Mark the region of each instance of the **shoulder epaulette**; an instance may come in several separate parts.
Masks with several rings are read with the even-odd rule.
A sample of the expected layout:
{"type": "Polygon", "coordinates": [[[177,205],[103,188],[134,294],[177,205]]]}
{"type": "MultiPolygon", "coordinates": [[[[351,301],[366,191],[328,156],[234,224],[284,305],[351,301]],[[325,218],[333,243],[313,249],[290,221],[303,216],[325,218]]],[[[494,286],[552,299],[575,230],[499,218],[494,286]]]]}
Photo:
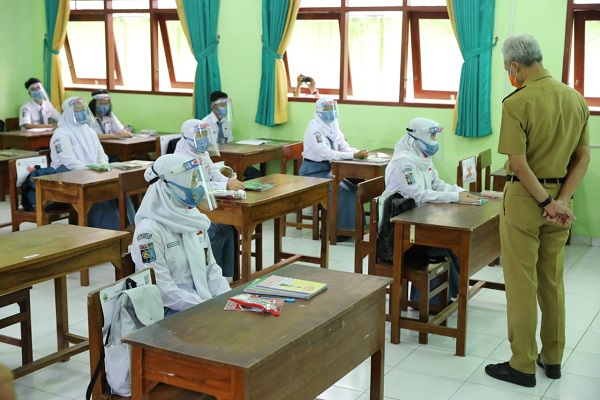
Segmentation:
{"type": "Polygon", "coordinates": [[[526,87],[527,86],[520,86],[522,87],[518,88],[508,95],[502,100],[502,103],[508,98],[512,96],[513,95],[526,87]]]}

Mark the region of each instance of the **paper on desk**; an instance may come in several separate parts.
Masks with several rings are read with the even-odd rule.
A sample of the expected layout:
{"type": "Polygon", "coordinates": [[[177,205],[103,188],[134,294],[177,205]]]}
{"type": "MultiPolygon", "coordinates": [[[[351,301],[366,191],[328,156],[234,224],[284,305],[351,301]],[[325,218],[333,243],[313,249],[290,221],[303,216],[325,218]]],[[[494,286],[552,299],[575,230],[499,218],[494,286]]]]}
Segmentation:
{"type": "Polygon", "coordinates": [[[238,144],[257,145],[261,145],[266,143],[267,141],[268,140],[256,139],[249,139],[245,140],[241,140],[236,142],[238,144]]]}
{"type": "Polygon", "coordinates": [[[32,128],[25,131],[30,132],[43,132],[53,129],[51,128],[32,128]]]}
{"type": "Polygon", "coordinates": [[[479,201],[475,202],[471,202],[461,201],[457,202],[460,204],[472,205],[479,206],[484,204],[487,203],[488,199],[486,198],[480,198],[479,201]]]}

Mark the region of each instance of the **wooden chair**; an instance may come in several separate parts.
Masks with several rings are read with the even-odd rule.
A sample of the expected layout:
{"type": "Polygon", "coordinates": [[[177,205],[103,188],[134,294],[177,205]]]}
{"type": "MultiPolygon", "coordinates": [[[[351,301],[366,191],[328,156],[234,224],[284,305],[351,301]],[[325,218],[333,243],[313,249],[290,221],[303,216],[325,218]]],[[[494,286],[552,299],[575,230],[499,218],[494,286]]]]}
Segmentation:
{"type": "MultiPolygon", "coordinates": [[[[14,160],[9,160],[8,167],[8,175],[12,231],[18,231],[21,223],[26,222],[36,223],[36,211],[25,211],[20,205],[19,200],[20,187],[27,176],[29,172],[23,167],[37,165],[44,167],[48,167],[48,159],[45,155],[14,160]]],[[[50,206],[52,210],[47,210],[50,222],[52,222],[69,217],[69,223],[77,225],[77,215],[74,209],[68,204],[58,208],[55,204],[50,206]]]]}
{"type": "MultiPolygon", "coordinates": [[[[104,319],[101,302],[100,291],[119,285],[123,285],[126,277],[116,282],[88,294],[87,305],[88,303],[88,325],[90,364],[91,376],[93,374],[102,354],[104,341],[102,330],[104,323],[104,319]]],[[[149,397],[152,400],[165,399],[198,400],[212,400],[214,397],[204,394],[183,389],[177,387],[160,384],[151,390],[149,397]]],[[[104,364],[101,364],[99,376],[93,388],[91,398],[95,400],[102,399],[127,399],[124,397],[116,396],[111,394],[106,382],[106,378],[104,364]]],[[[150,269],[152,284],[155,284],[155,278],[153,270],[150,269]]],[[[143,273],[143,271],[136,274],[129,274],[129,277],[135,278],[143,273]]],[[[123,273],[125,277],[128,271],[124,270],[123,273]]],[[[131,259],[128,254],[123,257],[131,259]]]]}
{"type": "Polygon", "coordinates": [[[477,179],[477,175],[476,171],[477,167],[477,159],[474,157],[469,157],[458,162],[457,171],[457,186],[464,187],[463,176],[464,163],[471,160],[475,158],[475,162],[472,167],[469,166],[465,167],[471,169],[470,173],[474,175],[476,180],[469,184],[468,190],[472,192],[476,192],[480,180],[477,179]]]}
{"type": "Polygon", "coordinates": [[[19,122],[19,118],[18,117],[14,117],[12,118],[6,118],[5,121],[5,131],[13,131],[20,130],[19,122]]]}
{"type": "MultiPolygon", "coordinates": [[[[403,266],[401,279],[402,291],[402,299],[393,299],[390,293],[390,305],[394,302],[400,302],[401,308],[405,309],[410,306],[419,310],[418,318],[407,316],[400,316],[400,328],[415,330],[419,332],[419,343],[428,344],[428,332],[423,329],[429,322],[429,311],[439,312],[446,307],[448,296],[448,286],[450,259],[446,259],[441,262],[430,263],[425,260],[412,260],[405,256],[403,262],[403,266]],[[408,300],[408,282],[410,282],[419,290],[420,298],[418,304],[408,300]],[[439,293],[441,299],[447,299],[441,304],[430,308],[429,301],[439,293]],[[430,282],[437,277],[441,277],[441,282],[437,287],[430,290],[430,282]]],[[[378,259],[377,254],[377,239],[380,215],[379,214],[380,201],[384,202],[384,196],[376,197],[371,201],[368,248],[368,274],[393,278],[393,265],[378,259]]],[[[446,326],[446,316],[434,322],[441,325],[446,326]]]]}
{"type": "Polygon", "coordinates": [[[384,177],[379,177],[361,182],[357,185],[356,200],[356,217],[354,271],[356,273],[363,273],[363,259],[369,255],[370,229],[370,225],[364,223],[367,212],[366,206],[370,206],[373,199],[381,195],[385,188],[385,182],[384,177]]]}
{"type": "Polygon", "coordinates": [[[177,133],[178,134],[158,135],[156,138],[156,145],[155,149],[156,153],[156,158],[157,158],[164,154],[167,154],[167,150],[169,143],[171,140],[181,138],[181,134],[177,133]]]}
{"type": "MultiPolygon", "coordinates": [[[[318,206],[313,206],[313,215],[303,215],[301,211],[296,212],[296,218],[295,222],[290,222],[286,221],[286,216],[282,217],[284,230],[283,234],[285,237],[285,231],[287,227],[294,227],[297,229],[304,229],[302,228],[312,229],[312,240],[319,240],[319,211],[318,206]],[[303,223],[302,220],[310,220],[310,223],[303,223]]],[[[288,162],[291,161],[293,165],[292,172],[293,175],[299,175],[299,170],[303,159],[302,155],[303,149],[303,142],[283,146],[282,149],[281,174],[287,174],[287,170],[288,162]]]]}
{"type": "Polygon", "coordinates": [[[0,334],[0,342],[9,344],[21,347],[22,357],[22,365],[33,362],[33,351],[32,342],[31,319],[30,294],[31,286],[5,294],[0,295],[0,309],[12,305],[16,305],[20,308],[18,312],[0,319],[0,329],[16,324],[20,324],[21,333],[20,339],[0,334]]]}
{"type": "Polygon", "coordinates": [[[121,173],[118,178],[119,188],[119,208],[120,230],[125,231],[129,231],[133,236],[134,226],[128,224],[127,211],[127,198],[130,197],[134,205],[136,212],[139,207],[143,194],[147,191],[149,184],[144,177],[145,169],[137,169],[121,173]]]}
{"type": "Polygon", "coordinates": [[[491,172],[492,156],[491,149],[487,149],[481,152],[480,152],[477,158],[476,174],[477,178],[476,187],[476,191],[480,192],[484,190],[491,190],[491,172]]]}

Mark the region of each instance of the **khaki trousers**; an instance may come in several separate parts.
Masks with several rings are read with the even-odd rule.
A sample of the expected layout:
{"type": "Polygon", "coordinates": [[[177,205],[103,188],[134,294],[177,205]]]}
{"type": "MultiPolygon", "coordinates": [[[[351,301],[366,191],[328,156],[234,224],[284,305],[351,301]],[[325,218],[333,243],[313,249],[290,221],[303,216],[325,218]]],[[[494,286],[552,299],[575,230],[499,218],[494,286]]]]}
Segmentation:
{"type": "MultiPolygon", "coordinates": [[[[537,326],[537,304],[542,312],[540,335],[542,345],[541,354],[542,361],[547,364],[561,364],[565,343],[565,305],[563,276],[564,266],[564,250],[568,234],[568,228],[547,222],[535,200],[520,182],[507,182],[504,190],[503,209],[500,215],[500,231],[502,260],[505,282],[507,303],[508,337],[512,352],[510,364],[515,370],[531,374],[536,372],[535,360],[538,353],[538,348],[535,335],[537,326]]],[[[560,188],[558,184],[543,185],[548,192],[554,199],[560,188]]],[[[568,207],[572,209],[572,199],[568,207]]]]}

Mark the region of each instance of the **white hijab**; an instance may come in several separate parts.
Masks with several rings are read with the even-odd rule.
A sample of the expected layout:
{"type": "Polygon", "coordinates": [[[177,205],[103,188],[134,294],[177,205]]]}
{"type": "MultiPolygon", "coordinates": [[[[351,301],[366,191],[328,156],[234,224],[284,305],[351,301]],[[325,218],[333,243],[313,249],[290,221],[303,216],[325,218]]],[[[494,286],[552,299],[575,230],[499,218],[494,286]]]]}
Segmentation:
{"type": "MultiPolygon", "coordinates": [[[[204,299],[212,298],[206,279],[207,267],[201,263],[195,263],[194,260],[200,260],[205,257],[203,248],[199,245],[197,237],[199,230],[207,234],[211,221],[196,208],[189,208],[178,201],[170,192],[163,180],[159,179],[150,185],[136,214],[135,221],[137,225],[144,219],[150,219],[159,223],[168,231],[181,234],[184,247],[197,293],[204,299]]],[[[149,183],[159,176],[183,164],[189,159],[184,156],[175,154],[167,154],[158,158],[151,168],[146,169],[145,178],[149,183]]],[[[180,185],[186,186],[190,182],[192,171],[186,171],[170,177],[170,180],[180,185]]]]}
{"type": "Polygon", "coordinates": [[[309,122],[308,127],[312,132],[318,132],[325,133],[328,139],[333,143],[338,136],[341,132],[339,126],[339,118],[336,118],[332,123],[328,123],[324,122],[318,113],[323,111],[323,103],[333,101],[333,99],[326,97],[322,97],[317,100],[316,104],[316,108],[313,119],[309,122]]]}
{"type": "Polygon", "coordinates": [[[197,119],[191,119],[184,122],[181,127],[181,131],[182,137],[177,144],[175,152],[177,154],[181,154],[189,159],[196,158],[201,156],[202,152],[198,151],[194,146],[195,135],[190,132],[191,129],[196,126],[202,124],[202,121],[197,119]],[[192,139],[191,141],[187,139],[192,139]]]}
{"type": "Polygon", "coordinates": [[[65,100],[62,105],[63,113],[59,119],[57,128],[54,133],[55,137],[70,141],[73,145],[73,150],[78,160],[87,165],[97,162],[99,140],[96,132],[86,124],[78,124],[75,120],[72,102],[78,97],[72,97],[65,100]]]}
{"type": "Polygon", "coordinates": [[[426,156],[421,150],[416,143],[416,140],[406,133],[404,137],[399,140],[395,146],[394,153],[386,170],[386,179],[387,181],[387,176],[401,166],[397,165],[404,159],[409,159],[421,170],[426,171],[430,169],[433,165],[432,157],[426,156]]]}

